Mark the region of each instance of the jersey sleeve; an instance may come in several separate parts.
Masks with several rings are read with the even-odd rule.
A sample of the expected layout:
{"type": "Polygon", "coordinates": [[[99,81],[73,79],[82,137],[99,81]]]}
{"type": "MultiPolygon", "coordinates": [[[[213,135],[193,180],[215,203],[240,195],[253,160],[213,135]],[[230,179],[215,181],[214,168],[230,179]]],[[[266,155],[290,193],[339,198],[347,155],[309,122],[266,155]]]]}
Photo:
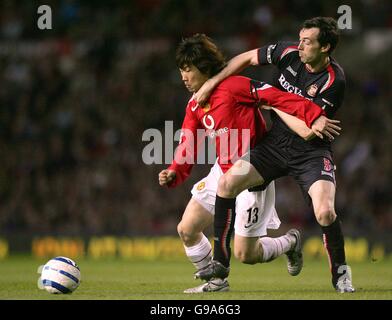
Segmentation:
{"type": "Polygon", "coordinates": [[[312,124],[320,115],[325,115],[324,111],[321,107],[309,100],[293,93],[282,91],[266,83],[254,80],[250,80],[251,90],[254,99],[259,101],[263,104],[273,106],[286,113],[294,116],[305,122],[310,129],[312,124]]]}
{"type": "Polygon", "coordinates": [[[320,92],[313,101],[323,109],[325,113],[328,118],[333,118],[338,110],[341,106],[344,98],[345,86],[345,82],[342,78],[341,80],[335,81],[330,87],[325,90],[321,90],[320,92]]]}
{"type": "Polygon", "coordinates": [[[259,65],[264,65],[271,64],[275,65],[279,67],[286,61],[289,56],[289,54],[295,51],[298,51],[298,43],[292,42],[281,41],[274,44],[270,44],[259,48],[258,53],[258,57],[259,65]]]}
{"type": "Polygon", "coordinates": [[[180,140],[179,144],[175,151],[174,158],[171,164],[168,169],[176,171],[176,178],[167,186],[172,188],[177,186],[184,182],[189,176],[196,160],[198,147],[197,142],[201,139],[198,139],[197,134],[197,129],[201,128],[200,124],[194,112],[188,103],[186,112],[182,126],[180,140]]]}

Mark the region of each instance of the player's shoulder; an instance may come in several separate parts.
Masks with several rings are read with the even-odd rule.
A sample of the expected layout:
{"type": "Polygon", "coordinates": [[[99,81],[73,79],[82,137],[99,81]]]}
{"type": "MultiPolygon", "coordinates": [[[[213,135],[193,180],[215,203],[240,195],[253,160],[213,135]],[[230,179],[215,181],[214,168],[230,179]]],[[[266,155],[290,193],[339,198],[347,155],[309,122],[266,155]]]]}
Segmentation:
{"type": "Polygon", "coordinates": [[[345,74],[343,69],[339,63],[333,58],[331,58],[331,60],[329,72],[333,72],[335,77],[335,81],[338,83],[345,83],[345,74]]]}
{"type": "Polygon", "coordinates": [[[260,48],[258,53],[259,57],[259,62],[262,64],[280,64],[284,61],[295,59],[298,55],[298,42],[292,41],[276,41],[278,42],[271,43],[260,48]]]}
{"type": "Polygon", "coordinates": [[[346,85],[346,83],[344,71],[342,67],[332,58],[330,63],[326,69],[326,71],[325,76],[326,74],[325,82],[321,89],[320,88],[320,93],[322,93],[328,89],[332,89],[335,91],[342,91],[344,92],[346,85]]]}
{"type": "Polygon", "coordinates": [[[277,46],[279,50],[280,55],[280,59],[281,61],[284,57],[293,53],[297,53],[299,51],[298,46],[298,42],[292,41],[279,41],[277,44],[277,46]]]}
{"type": "Polygon", "coordinates": [[[231,102],[236,99],[237,95],[243,95],[244,92],[248,92],[250,89],[250,79],[246,77],[242,76],[229,76],[221,82],[219,84],[212,93],[210,98],[210,102],[216,103],[221,102],[231,102]]]}
{"type": "Polygon", "coordinates": [[[224,91],[225,90],[234,91],[242,88],[244,85],[249,87],[250,78],[242,76],[236,76],[238,75],[234,76],[230,76],[223,80],[216,88],[224,91]]]}

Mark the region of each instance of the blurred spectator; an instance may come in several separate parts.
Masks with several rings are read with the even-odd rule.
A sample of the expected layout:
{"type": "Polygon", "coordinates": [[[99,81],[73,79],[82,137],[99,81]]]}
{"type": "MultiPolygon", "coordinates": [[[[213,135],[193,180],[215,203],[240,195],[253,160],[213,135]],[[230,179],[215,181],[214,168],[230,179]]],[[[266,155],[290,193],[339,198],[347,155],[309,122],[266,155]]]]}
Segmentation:
{"type": "MultiPolygon", "coordinates": [[[[201,6],[199,1],[162,0],[134,1],[57,1],[52,0],[47,3],[54,13],[53,30],[39,31],[34,22],[37,8],[29,1],[16,4],[5,0],[0,6],[0,105],[0,147],[0,233],[87,235],[112,233],[134,235],[176,234],[176,225],[188,199],[191,185],[207,172],[207,166],[195,167],[196,175],[168,199],[168,191],[157,186],[157,174],[165,165],[146,166],[141,159],[144,144],[141,139],[144,129],[155,128],[164,131],[164,120],[174,120],[175,130],[180,128],[188,95],[182,84],[174,62],[174,49],[181,37],[201,31],[215,38],[229,58],[237,53],[282,37],[296,39],[298,27],[304,18],[316,15],[336,15],[338,1],[315,2],[308,0],[259,2],[254,0],[245,2],[208,0],[201,6]]],[[[341,215],[348,234],[359,235],[365,232],[390,233],[392,228],[392,150],[389,138],[392,134],[392,113],[390,109],[392,77],[388,67],[389,55],[382,52],[368,58],[357,49],[362,43],[359,33],[343,32],[337,54],[347,59],[338,59],[346,69],[348,86],[344,105],[337,116],[342,122],[343,132],[334,145],[338,170],[337,212],[341,215]]],[[[288,178],[277,182],[277,208],[283,223],[297,227],[314,225],[297,189],[288,178]]],[[[387,0],[351,2],[355,19],[362,29],[376,28],[383,31],[390,31],[392,24],[392,4],[387,0]]],[[[255,78],[266,81],[271,71],[266,66],[264,74],[248,72],[255,78]]]]}

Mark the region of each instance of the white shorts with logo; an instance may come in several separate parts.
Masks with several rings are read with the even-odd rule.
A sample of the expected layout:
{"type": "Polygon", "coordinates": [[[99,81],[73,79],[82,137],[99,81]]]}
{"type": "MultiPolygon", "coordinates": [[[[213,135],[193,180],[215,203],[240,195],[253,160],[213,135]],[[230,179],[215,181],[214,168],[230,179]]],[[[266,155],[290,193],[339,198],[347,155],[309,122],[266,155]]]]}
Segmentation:
{"type": "MultiPolygon", "coordinates": [[[[245,190],[238,195],[236,199],[235,233],[244,237],[259,237],[267,234],[267,229],[278,229],[281,223],[275,209],[275,189],[274,182],[271,182],[267,188],[263,191],[251,192],[245,190]]],[[[215,201],[218,183],[219,178],[224,175],[218,163],[216,162],[207,176],[194,185],[191,192],[194,199],[198,201],[207,211],[214,215],[215,211],[215,201]]]]}

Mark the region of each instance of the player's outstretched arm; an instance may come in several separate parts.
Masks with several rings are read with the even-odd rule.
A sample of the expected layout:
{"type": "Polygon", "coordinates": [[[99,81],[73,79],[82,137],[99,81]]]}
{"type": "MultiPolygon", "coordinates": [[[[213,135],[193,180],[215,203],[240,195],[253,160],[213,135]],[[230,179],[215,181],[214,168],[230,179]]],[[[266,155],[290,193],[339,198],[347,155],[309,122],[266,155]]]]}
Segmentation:
{"type": "Polygon", "coordinates": [[[265,108],[265,107],[262,109],[270,109],[274,111],[286,124],[290,129],[305,140],[310,140],[313,135],[314,137],[313,131],[309,128],[307,126],[305,122],[301,120],[294,116],[288,114],[282,111],[277,108],[271,107],[265,108]]]}
{"type": "Polygon", "coordinates": [[[323,139],[325,135],[329,140],[333,140],[335,136],[339,136],[341,128],[337,124],[341,122],[338,120],[329,119],[322,115],[315,120],[312,125],[312,129],[308,128],[305,122],[276,108],[267,106],[262,109],[270,109],[277,113],[278,116],[285,122],[287,126],[305,140],[307,141],[312,139],[317,136],[323,139]]]}
{"type": "Polygon", "coordinates": [[[205,82],[195,95],[195,99],[199,105],[204,105],[207,101],[212,92],[219,83],[228,77],[235,74],[239,73],[247,67],[251,65],[258,65],[258,49],[254,49],[240,54],[231,59],[228,63],[226,67],[217,74],[205,82]]]}

